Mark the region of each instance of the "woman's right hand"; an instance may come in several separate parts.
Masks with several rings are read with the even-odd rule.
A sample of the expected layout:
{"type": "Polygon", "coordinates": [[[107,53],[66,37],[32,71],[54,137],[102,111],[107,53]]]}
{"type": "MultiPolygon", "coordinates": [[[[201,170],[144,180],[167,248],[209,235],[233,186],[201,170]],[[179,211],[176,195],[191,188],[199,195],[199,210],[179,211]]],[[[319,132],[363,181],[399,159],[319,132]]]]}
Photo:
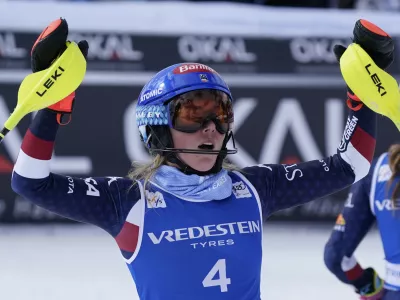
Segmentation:
{"type": "MultiPolygon", "coordinates": [[[[32,48],[31,55],[31,68],[34,73],[49,68],[56,58],[65,51],[68,34],[68,25],[65,19],[60,18],[60,19],[54,21],[42,31],[32,48]]],[[[73,111],[73,105],[75,98],[75,92],[60,101],[48,107],[48,109],[57,112],[57,119],[58,123],[64,125],[68,124],[71,119],[72,109],[73,111]]],[[[89,46],[87,40],[82,40],[78,42],[78,46],[84,57],[87,58],[89,46]]]]}

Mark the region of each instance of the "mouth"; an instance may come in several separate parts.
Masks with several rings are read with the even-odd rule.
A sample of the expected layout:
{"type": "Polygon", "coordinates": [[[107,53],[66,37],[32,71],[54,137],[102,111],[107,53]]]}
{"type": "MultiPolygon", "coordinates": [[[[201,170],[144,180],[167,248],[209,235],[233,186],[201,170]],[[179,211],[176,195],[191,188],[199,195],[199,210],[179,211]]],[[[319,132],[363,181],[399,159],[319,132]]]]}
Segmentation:
{"type": "Polygon", "coordinates": [[[204,143],[198,146],[199,149],[209,150],[213,150],[214,148],[214,147],[213,143],[204,143]]]}

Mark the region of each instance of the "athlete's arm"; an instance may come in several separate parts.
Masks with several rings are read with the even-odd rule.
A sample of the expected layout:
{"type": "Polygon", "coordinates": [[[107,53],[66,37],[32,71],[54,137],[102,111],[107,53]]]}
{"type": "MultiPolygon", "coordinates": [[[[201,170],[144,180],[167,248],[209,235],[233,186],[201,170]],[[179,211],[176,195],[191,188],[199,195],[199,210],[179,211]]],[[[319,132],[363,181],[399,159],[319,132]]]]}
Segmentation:
{"type": "Polygon", "coordinates": [[[337,154],[322,159],[291,165],[263,165],[248,167],[243,169],[244,174],[257,191],[263,207],[263,216],[267,217],[277,211],[288,208],[300,205],[336,192],[345,188],[358,181],[367,175],[369,171],[375,148],[376,124],[376,114],[364,105],[360,110],[350,112],[343,137],[337,154]]]}
{"type": "Polygon", "coordinates": [[[81,222],[90,223],[102,228],[114,236],[119,233],[130,210],[140,198],[141,193],[137,184],[132,187],[132,181],[125,178],[106,177],[102,178],[78,178],[50,173],[50,163],[57,131],[59,126],[56,119],[56,113],[48,110],[41,110],[36,116],[25,136],[12,175],[12,186],[13,190],[28,200],[39,206],[64,217],[81,222]]]}
{"type": "Polygon", "coordinates": [[[356,249],[375,221],[375,218],[371,211],[369,195],[370,191],[372,174],[370,172],[367,176],[352,186],[342,212],[338,217],[330,237],[325,247],[324,256],[325,265],[337,278],[346,283],[350,279],[352,280],[359,277],[361,270],[353,254],[356,249]]]}

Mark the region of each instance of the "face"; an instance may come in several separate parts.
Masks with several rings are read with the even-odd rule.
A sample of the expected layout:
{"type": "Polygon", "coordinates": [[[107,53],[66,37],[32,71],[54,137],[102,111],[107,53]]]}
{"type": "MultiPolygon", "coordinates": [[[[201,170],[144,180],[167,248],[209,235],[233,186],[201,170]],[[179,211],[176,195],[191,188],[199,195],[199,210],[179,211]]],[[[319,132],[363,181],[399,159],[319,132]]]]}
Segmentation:
{"type": "MultiPolygon", "coordinates": [[[[197,90],[181,95],[170,103],[169,107],[170,117],[172,124],[171,132],[174,146],[174,148],[196,150],[204,151],[209,150],[217,151],[221,150],[226,133],[230,130],[233,123],[233,111],[231,102],[226,94],[222,92],[213,90],[197,90]]],[[[218,153],[201,154],[189,153],[179,153],[178,155],[181,160],[195,170],[203,172],[208,171],[213,167],[217,159],[218,153]]]]}
{"type": "MultiPolygon", "coordinates": [[[[208,124],[203,128],[193,133],[187,133],[178,131],[174,129],[171,129],[172,138],[175,148],[188,149],[196,149],[194,150],[202,149],[221,150],[225,135],[218,132],[214,123],[215,122],[208,122],[208,124]]],[[[199,154],[179,153],[178,155],[181,160],[192,168],[198,171],[203,172],[210,170],[214,165],[217,158],[217,154],[199,154]]]]}

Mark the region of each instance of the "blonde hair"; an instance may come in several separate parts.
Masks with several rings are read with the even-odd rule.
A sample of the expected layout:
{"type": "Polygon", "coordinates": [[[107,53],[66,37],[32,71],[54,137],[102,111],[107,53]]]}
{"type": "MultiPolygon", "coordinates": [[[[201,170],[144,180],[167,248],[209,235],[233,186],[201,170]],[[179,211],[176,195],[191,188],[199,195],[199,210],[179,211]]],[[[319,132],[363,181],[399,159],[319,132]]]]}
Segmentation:
{"type": "MultiPolygon", "coordinates": [[[[400,176],[400,144],[394,144],[392,145],[391,145],[388,151],[389,155],[389,165],[392,172],[392,175],[388,182],[388,187],[392,185],[396,177],[400,176]]],[[[397,182],[394,188],[392,193],[391,198],[393,209],[399,209],[399,206],[398,199],[400,195],[400,182],[397,182]]]]}
{"type": "MultiPolygon", "coordinates": [[[[138,181],[143,181],[143,185],[145,190],[147,184],[152,178],[157,170],[161,165],[167,164],[167,161],[165,157],[157,154],[154,158],[150,163],[146,163],[132,162],[132,168],[128,174],[128,178],[130,178],[133,182],[133,186],[138,181]]],[[[227,160],[224,160],[222,164],[222,169],[229,171],[236,171],[241,172],[241,169],[233,164],[228,162],[227,160]]]]}

